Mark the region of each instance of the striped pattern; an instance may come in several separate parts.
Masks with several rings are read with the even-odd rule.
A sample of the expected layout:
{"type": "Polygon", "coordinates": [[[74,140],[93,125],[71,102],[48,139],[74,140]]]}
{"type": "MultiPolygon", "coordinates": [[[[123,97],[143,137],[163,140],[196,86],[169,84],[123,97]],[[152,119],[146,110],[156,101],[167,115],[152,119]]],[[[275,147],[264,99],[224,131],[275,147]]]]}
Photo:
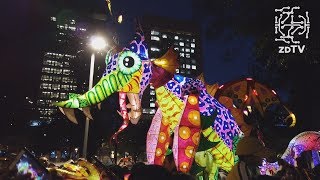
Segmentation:
{"type": "Polygon", "coordinates": [[[165,157],[165,155],[171,141],[171,133],[172,135],[174,129],[179,123],[181,116],[183,112],[184,104],[184,102],[174,95],[169,90],[162,86],[156,89],[156,96],[159,107],[161,111],[162,115],[159,133],[157,139],[158,141],[156,146],[154,160],[154,164],[161,165],[163,164],[165,157]]]}
{"type": "Polygon", "coordinates": [[[169,124],[171,132],[173,132],[174,128],[179,124],[181,116],[183,112],[184,106],[184,102],[177,97],[170,91],[164,87],[163,86],[156,89],[156,98],[160,109],[161,109],[163,117],[163,119],[167,119],[169,122],[169,124]]]}
{"type": "Polygon", "coordinates": [[[230,171],[231,169],[234,165],[234,155],[230,149],[228,148],[224,142],[219,136],[212,128],[213,127],[209,127],[202,132],[205,138],[206,137],[209,141],[214,142],[219,142],[216,146],[212,148],[210,153],[212,154],[214,161],[218,166],[227,171],[230,171]]]}
{"type": "MultiPolygon", "coordinates": [[[[113,71],[112,73],[100,79],[100,81],[90,90],[84,94],[65,101],[55,103],[53,104],[60,107],[71,108],[79,108],[86,107],[88,106],[97,104],[101,102],[109,96],[120,89],[121,89],[129,84],[127,83],[130,82],[133,76],[137,75],[136,74],[135,72],[133,75],[126,75],[124,74],[120,71],[113,71]]],[[[137,71],[139,75],[140,73],[141,75],[141,71],[137,71]]]]}
{"type": "Polygon", "coordinates": [[[124,86],[123,87],[120,91],[125,92],[129,92],[138,94],[140,91],[140,83],[142,75],[142,68],[139,69],[139,70],[135,72],[131,78],[129,83],[128,83],[124,86]]]}

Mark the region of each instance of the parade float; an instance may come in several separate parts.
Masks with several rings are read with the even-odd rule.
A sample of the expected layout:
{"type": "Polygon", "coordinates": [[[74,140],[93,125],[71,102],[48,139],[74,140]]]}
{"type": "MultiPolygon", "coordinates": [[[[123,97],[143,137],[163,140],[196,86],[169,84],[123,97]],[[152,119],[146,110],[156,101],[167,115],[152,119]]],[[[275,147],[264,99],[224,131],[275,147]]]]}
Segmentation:
{"type": "MultiPolygon", "coordinates": [[[[91,120],[90,106],[97,106],[101,109],[101,103],[113,93],[119,93],[119,115],[123,118],[123,123],[117,132],[111,138],[117,140],[117,135],[127,127],[130,123],[137,124],[142,114],[141,100],[145,89],[150,85],[155,88],[157,109],[148,132],[146,142],[146,151],[148,164],[163,165],[166,156],[172,152],[177,170],[182,172],[217,180],[219,170],[229,172],[238,159],[235,153],[237,143],[243,135],[249,135],[252,129],[244,120],[243,116],[248,114],[243,110],[249,106],[256,108],[262,116],[267,107],[272,103],[281,103],[275,92],[266,88],[262,84],[247,79],[243,82],[238,82],[231,85],[226,85],[226,89],[220,86],[206,84],[203,77],[194,78],[186,77],[175,73],[175,69],[179,66],[177,54],[171,46],[162,57],[155,59],[149,59],[148,49],[142,29],[138,26],[134,38],[125,48],[113,48],[108,51],[106,58],[106,70],[99,82],[91,89],[83,94],[70,94],[69,99],[64,101],[53,103],[74,123],[78,123],[74,111],[78,108],[91,120]],[[216,91],[220,94],[215,95],[216,91]]],[[[295,115],[288,110],[288,118],[292,118],[288,126],[295,126],[295,115]]]]}

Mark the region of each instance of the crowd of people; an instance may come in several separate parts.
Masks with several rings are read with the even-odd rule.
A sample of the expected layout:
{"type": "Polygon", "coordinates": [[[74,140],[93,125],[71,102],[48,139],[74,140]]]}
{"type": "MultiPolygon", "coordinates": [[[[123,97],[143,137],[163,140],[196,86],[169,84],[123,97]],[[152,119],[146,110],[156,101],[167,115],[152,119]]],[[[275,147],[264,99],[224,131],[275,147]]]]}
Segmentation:
{"type": "MultiPolygon", "coordinates": [[[[255,137],[248,136],[241,139],[237,146],[236,153],[240,160],[234,165],[230,172],[220,171],[217,177],[223,180],[245,180],[268,179],[291,180],[320,180],[320,165],[313,167],[310,166],[310,162],[306,161],[306,159],[301,156],[296,159],[297,163],[296,167],[277,157],[273,151],[263,146],[259,139],[255,137]],[[278,162],[279,168],[274,172],[268,175],[262,174],[259,168],[263,159],[265,159],[269,162],[278,162]]],[[[103,167],[101,171],[104,171],[102,179],[109,180],[152,180],[156,179],[177,180],[197,180],[200,179],[187,173],[178,172],[175,166],[172,154],[166,158],[163,166],[155,165],[148,165],[142,162],[135,163],[131,166],[109,165],[103,167]]],[[[28,174],[26,175],[16,175],[15,170],[2,171],[0,175],[0,179],[31,179],[28,174]]],[[[65,179],[53,168],[50,172],[50,179],[65,179]]]]}
{"type": "Polygon", "coordinates": [[[249,136],[243,138],[240,140],[235,153],[239,156],[239,161],[232,169],[228,174],[226,178],[228,180],[264,179],[295,180],[320,180],[320,169],[320,164],[312,168],[303,156],[301,156],[296,159],[297,163],[297,167],[291,165],[281,158],[277,158],[276,154],[271,150],[262,145],[258,138],[249,136]],[[272,174],[264,175],[266,174],[261,175],[259,168],[263,159],[264,157],[270,162],[278,162],[279,168],[272,174]]]}

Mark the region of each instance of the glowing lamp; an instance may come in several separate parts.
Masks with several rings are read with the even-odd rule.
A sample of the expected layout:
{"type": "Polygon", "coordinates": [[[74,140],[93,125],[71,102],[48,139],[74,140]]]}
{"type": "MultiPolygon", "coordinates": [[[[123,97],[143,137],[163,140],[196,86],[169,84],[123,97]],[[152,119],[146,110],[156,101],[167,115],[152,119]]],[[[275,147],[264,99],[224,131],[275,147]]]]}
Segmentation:
{"type": "Polygon", "coordinates": [[[93,49],[97,50],[101,50],[104,49],[107,45],[106,41],[101,37],[99,36],[95,36],[91,37],[90,41],[90,45],[93,49]]]}
{"type": "Polygon", "coordinates": [[[118,20],[117,20],[119,24],[121,24],[123,20],[123,16],[121,15],[119,15],[118,18],[118,20]]]}

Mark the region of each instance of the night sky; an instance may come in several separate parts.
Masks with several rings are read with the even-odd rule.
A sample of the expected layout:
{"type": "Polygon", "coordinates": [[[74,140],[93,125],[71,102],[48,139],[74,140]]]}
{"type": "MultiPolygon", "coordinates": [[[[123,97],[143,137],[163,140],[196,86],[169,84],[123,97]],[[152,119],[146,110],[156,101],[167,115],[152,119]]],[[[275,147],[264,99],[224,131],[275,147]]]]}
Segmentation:
{"type": "MultiPolygon", "coordinates": [[[[20,1],[10,2],[1,8],[4,15],[1,31],[2,48],[1,49],[1,72],[0,76],[2,84],[5,84],[5,88],[1,88],[1,93],[10,95],[33,96],[36,92],[39,85],[42,53],[46,39],[48,28],[46,25],[46,18],[50,17],[51,13],[64,11],[62,10],[71,8],[75,12],[86,12],[91,13],[95,12],[102,13],[106,13],[107,9],[105,1],[101,0],[88,1],[57,0],[53,1],[47,0],[34,0],[24,1],[20,1]]],[[[250,52],[253,42],[252,38],[248,37],[243,37],[235,39],[232,37],[226,40],[226,37],[231,35],[226,31],[215,40],[206,40],[205,36],[202,37],[203,54],[205,67],[210,67],[204,69],[206,78],[209,83],[213,83],[217,82],[221,84],[247,74],[247,62],[252,60],[250,52]],[[238,46],[242,46],[241,51],[237,51],[233,56],[238,58],[227,61],[222,60],[226,49],[238,46]],[[238,67],[231,71],[227,70],[232,66],[238,67]],[[213,72],[212,67],[217,67],[213,72]]],[[[157,1],[135,0],[137,1],[114,0],[112,5],[115,13],[124,15],[123,29],[131,34],[133,19],[136,16],[140,16],[145,14],[149,14],[170,17],[177,19],[191,20],[196,14],[195,10],[192,6],[192,0],[177,0],[173,1],[167,0],[157,1]]],[[[132,38],[125,34],[120,34],[120,41],[125,42],[132,38]]]]}

